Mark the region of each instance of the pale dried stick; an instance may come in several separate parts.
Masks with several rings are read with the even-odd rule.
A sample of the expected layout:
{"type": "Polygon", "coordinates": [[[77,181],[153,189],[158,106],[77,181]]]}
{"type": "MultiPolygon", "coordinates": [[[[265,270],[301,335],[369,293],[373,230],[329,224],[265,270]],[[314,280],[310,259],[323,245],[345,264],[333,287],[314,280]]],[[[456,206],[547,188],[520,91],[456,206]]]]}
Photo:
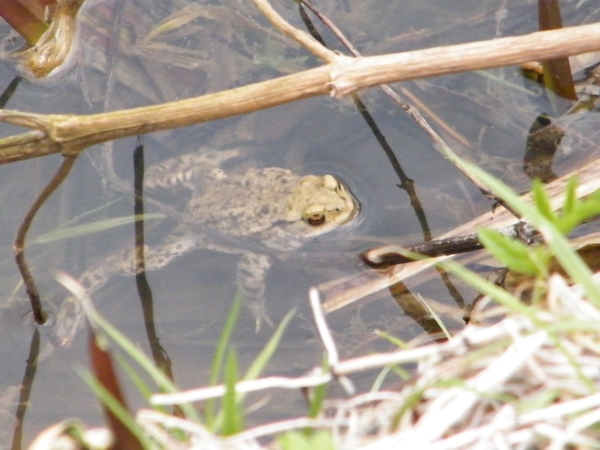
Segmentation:
{"type": "Polygon", "coordinates": [[[309,292],[309,300],[313,313],[318,332],[328,357],[328,366],[333,367],[339,363],[339,355],[334,341],[325,319],[318,290],[315,288],[311,288],[309,292]]]}
{"type": "Polygon", "coordinates": [[[185,100],[100,114],[86,115],[46,115],[7,110],[0,110],[0,121],[39,130],[0,139],[0,164],[61,152],[65,155],[78,153],[88,146],[123,137],[169,129],[216,120],[321,95],[328,95],[338,98],[364,88],[386,83],[517,64],[535,59],[548,59],[600,50],[600,22],[560,30],[537,32],[526,35],[377,56],[354,58],[337,56],[335,63],[266,81],[185,100]]]}
{"type": "Polygon", "coordinates": [[[350,396],[355,393],[355,389],[350,379],[337,373],[337,366],[339,362],[339,354],[336,346],[326,321],[319,292],[316,288],[311,288],[309,292],[309,300],[313,313],[318,331],[326,351],[328,359],[329,370],[334,373],[342,386],[350,396]]]}
{"type": "Polygon", "coordinates": [[[333,62],[339,58],[347,58],[339,55],[323,46],[307,33],[294,27],[290,24],[273,9],[267,0],[254,0],[255,4],[263,15],[280,31],[285,35],[297,42],[302,46],[306,48],[312,53],[323,60],[329,63],[333,62]]]}

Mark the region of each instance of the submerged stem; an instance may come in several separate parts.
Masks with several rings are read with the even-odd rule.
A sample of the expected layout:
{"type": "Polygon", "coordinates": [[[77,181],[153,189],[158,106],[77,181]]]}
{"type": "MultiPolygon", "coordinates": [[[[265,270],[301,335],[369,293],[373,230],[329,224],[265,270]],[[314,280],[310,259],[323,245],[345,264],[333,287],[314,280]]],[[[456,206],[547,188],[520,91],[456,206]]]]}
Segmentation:
{"type": "Polygon", "coordinates": [[[43,310],[38,290],[25,258],[24,251],[26,236],[35,216],[41,207],[54,191],[59,187],[71,170],[76,159],[74,156],[66,156],[63,160],[59,168],[54,176],[35,200],[20,226],[13,246],[16,262],[24,283],[32,306],[34,321],[39,325],[44,324],[47,317],[43,310]]]}

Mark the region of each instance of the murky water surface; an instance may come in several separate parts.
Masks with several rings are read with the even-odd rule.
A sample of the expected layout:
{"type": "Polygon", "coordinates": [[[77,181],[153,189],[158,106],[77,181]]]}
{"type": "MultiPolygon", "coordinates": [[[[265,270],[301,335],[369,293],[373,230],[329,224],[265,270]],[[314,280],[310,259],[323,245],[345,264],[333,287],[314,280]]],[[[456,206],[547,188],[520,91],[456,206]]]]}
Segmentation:
{"type": "MultiPolygon", "coordinates": [[[[144,137],[146,166],[203,147],[221,148],[240,146],[247,150],[237,170],[253,167],[286,167],[300,174],[333,174],[344,180],[362,204],[361,214],[353,224],[320,237],[276,261],[268,274],[266,295],[268,314],[277,324],[291,308],[297,311],[268,373],[296,376],[321,363],[322,348],[315,334],[307,299],[308,287],[359,274],[364,270],[357,262],[357,252],[382,243],[412,244],[436,236],[490,209],[490,202],[436,151],[428,137],[380,91],[374,89],[360,94],[406,176],[412,180],[423,210],[419,221],[399,174],[350,99],[317,98],[233,118],[144,137]]],[[[44,113],[89,113],[153,104],[217,91],[317,66],[316,59],[275,33],[249,2],[203,2],[134,0],[121,11],[111,1],[101,2],[85,21],[86,37],[75,73],[51,86],[22,81],[5,108],[44,113]],[[155,25],[184,7],[190,16],[182,28],[156,33],[155,25]],[[110,38],[115,19],[122,29],[118,42],[110,38]],[[108,84],[105,73],[111,66],[115,77],[108,84]]],[[[530,183],[522,171],[527,131],[538,114],[552,110],[538,86],[522,77],[517,67],[410,82],[401,85],[433,110],[456,134],[441,133],[453,149],[523,191],[530,183]]],[[[526,33],[536,30],[535,7],[529,0],[445,1],[394,2],[346,0],[320,3],[324,11],[365,55],[377,54],[526,33]]],[[[182,389],[206,384],[215,346],[236,292],[235,273],[238,256],[202,250],[186,255],[161,271],[149,273],[158,338],[171,362],[175,381],[182,389]]],[[[28,207],[61,163],[60,155],[0,166],[2,213],[0,220],[0,280],[2,287],[0,366],[0,447],[8,446],[33,331],[20,319],[29,310],[12,255],[12,239],[28,207]]],[[[25,444],[44,427],[69,417],[79,417],[91,426],[103,423],[95,398],[75,371],[87,368],[86,332],[81,330],[69,348],[51,351],[37,366],[23,430],[25,444]]],[[[69,178],[44,206],[29,234],[32,241],[60,227],[131,215],[134,207],[125,194],[115,191],[98,164],[107,146],[96,146],[82,154],[69,178]]],[[[344,358],[392,348],[372,333],[378,328],[405,340],[421,336],[427,342],[426,323],[415,319],[402,294],[393,297],[385,290],[327,317],[344,358]]],[[[56,310],[67,294],[52,277],[60,270],[77,276],[92,264],[133,242],[133,226],[127,225],[110,230],[28,247],[27,254],[45,303],[56,310]]],[[[146,351],[148,340],[134,279],[119,276],[93,297],[99,312],[146,351]]],[[[462,327],[460,304],[468,305],[476,294],[451,278],[449,285],[435,272],[427,282],[406,287],[431,302],[453,330],[462,327]]],[[[253,316],[244,308],[233,341],[245,369],[273,332],[268,326],[255,333],[253,316]]],[[[252,424],[303,413],[305,406],[299,393],[283,391],[248,419],[252,424]]],[[[121,179],[133,180],[132,157],[135,138],[112,142],[115,169],[121,179]]],[[[599,13],[591,2],[563,1],[567,25],[597,20],[599,13]]],[[[553,170],[559,175],[588,156],[567,146],[559,147],[553,170]]],[[[177,222],[169,218],[146,223],[147,243],[157,243],[177,222]]],[[[16,74],[10,63],[0,63],[0,86],[6,86],[16,74]]],[[[157,195],[161,200],[183,208],[186,192],[157,195]]],[[[302,27],[295,8],[276,6],[289,21],[302,27]]],[[[133,388],[125,381],[133,408],[144,404],[133,388]]],[[[0,123],[0,135],[7,136],[22,130],[0,123]]],[[[361,388],[369,388],[372,374],[355,380],[361,388]]],[[[336,45],[329,32],[322,32],[327,42],[336,45]]]]}

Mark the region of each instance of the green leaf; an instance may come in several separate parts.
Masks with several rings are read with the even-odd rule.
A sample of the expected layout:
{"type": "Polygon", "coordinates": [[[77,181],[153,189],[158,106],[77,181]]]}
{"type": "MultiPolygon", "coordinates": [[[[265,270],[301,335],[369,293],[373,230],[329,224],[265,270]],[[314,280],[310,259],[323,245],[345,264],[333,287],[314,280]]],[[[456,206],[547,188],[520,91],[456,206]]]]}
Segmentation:
{"type": "Polygon", "coordinates": [[[132,215],[102,220],[97,221],[64,228],[60,228],[39,236],[32,241],[29,245],[36,244],[44,244],[61,240],[73,238],[97,233],[125,225],[142,220],[147,221],[166,217],[166,215],[159,213],[150,213],[146,214],[133,216],[132,215]]]}
{"type": "Polygon", "coordinates": [[[376,330],[375,329],[374,334],[384,339],[401,349],[405,349],[410,348],[410,345],[406,342],[393,335],[381,330],[376,330]]]}
{"type": "Polygon", "coordinates": [[[520,241],[506,236],[495,230],[489,229],[480,229],[478,232],[479,240],[485,247],[497,260],[510,269],[524,274],[533,275],[538,275],[542,274],[539,265],[539,261],[532,260],[532,252],[531,247],[520,241]]]}
{"type": "MultiPolygon", "coordinates": [[[[324,401],[326,397],[327,389],[327,384],[324,384],[317,386],[313,389],[311,397],[309,406],[308,417],[313,418],[317,417],[321,411],[324,401]]],[[[328,365],[326,356],[324,355],[322,367],[323,367],[325,373],[328,365]]]]}
{"type": "Polygon", "coordinates": [[[325,430],[320,430],[308,436],[296,431],[287,432],[277,437],[277,441],[280,447],[285,450],[335,450],[335,446],[330,432],[325,430]]]}
{"type": "MultiPolygon", "coordinates": [[[[295,313],[294,309],[286,315],[262,350],[252,363],[243,378],[245,380],[250,380],[255,379],[259,376],[277,348],[287,325],[295,313]]],[[[219,430],[224,419],[223,416],[224,411],[222,411],[212,419],[210,423],[212,431],[219,430]]],[[[236,399],[240,405],[243,401],[246,394],[242,393],[237,395],[236,399]]],[[[213,365],[217,366],[218,355],[213,365]]],[[[232,320],[231,326],[232,328],[235,322],[232,320]]],[[[226,329],[230,324],[228,319],[226,329]]],[[[206,413],[207,423],[209,415],[206,413]]],[[[224,331],[224,335],[230,331],[224,331]]],[[[222,348],[225,348],[225,342],[222,348]]],[[[218,347],[221,348],[221,343],[218,347]]],[[[209,402],[206,403],[208,407],[209,402]]]]}
{"type": "Polygon", "coordinates": [[[277,437],[277,441],[280,447],[285,450],[312,450],[310,443],[310,438],[296,431],[292,431],[283,434],[277,437]]]}
{"type": "MultiPolygon", "coordinates": [[[[238,319],[242,301],[242,295],[239,291],[234,300],[226,321],[218,343],[216,348],[211,370],[209,385],[214,385],[218,384],[225,354],[227,349],[233,332],[238,319]]],[[[215,401],[211,399],[206,401],[204,410],[205,412],[206,426],[213,431],[219,426],[215,423],[216,418],[215,411],[215,401]]]]}
{"type": "Polygon", "coordinates": [[[573,213],[578,202],[576,197],[577,179],[574,177],[568,180],[565,190],[565,200],[563,208],[563,215],[567,216],[573,213]]]}
{"type": "Polygon", "coordinates": [[[556,222],[557,216],[553,211],[550,201],[544,189],[543,184],[539,179],[534,179],[532,183],[532,197],[534,201],[534,204],[539,212],[547,219],[552,222],[556,222]]]}
{"type": "Polygon", "coordinates": [[[81,370],[80,375],[91,389],[99,400],[118,418],[120,422],[128,428],[130,432],[134,435],[144,448],[151,449],[151,442],[148,436],[137,423],[135,419],[127,409],[117,400],[111,395],[111,393],[88,372],[81,370]]]}
{"type": "Polygon", "coordinates": [[[600,215],[600,192],[595,192],[588,197],[581,201],[575,201],[574,204],[569,206],[569,212],[566,212],[566,205],[564,214],[557,220],[557,225],[561,232],[566,235],[570,233],[575,227],[589,219],[600,215]]]}
{"type": "Polygon", "coordinates": [[[242,431],[244,427],[243,408],[238,400],[238,395],[236,391],[236,384],[239,379],[237,357],[235,352],[232,348],[228,353],[225,371],[225,382],[226,390],[223,399],[223,411],[224,415],[223,428],[223,436],[230,436],[238,433],[242,431]]]}
{"type": "MultiPolygon", "coordinates": [[[[171,380],[160,370],[150,358],[148,358],[141,349],[113,326],[93,308],[93,306],[90,301],[82,297],[81,301],[86,315],[91,324],[96,328],[104,333],[115,341],[118,346],[144,369],[144,370],[154,381],[160,388],[162,392],[173,393],[179,392],[173,384],[171,380]]],[[[199,417],[195,408],[192,404],[182,404],[180,406],[184,413],[187,419],[199,421],[199,417]]]]}
{"type": "Polygon", "coordinates": [[[284,332],[291,319],[292,319],[295,313],[295,309],[293,309],[285,316],[267,343],[255,359],[246,373],[243,380],[252,380],[257,378],[262,372],[273,355],[280,343],[284,332]]]}
{"type": "Polygon", "coordinates": [[[477,179],[508,204],[518,213],[529,220],[531,224],[541,232],[552,253],[573,281],[581,285],[589,299],[596,305],[600,306],[600,290],[592,277],[592,271],[571,247],[568,240],[561,232],[555,223],[547,220],[536,208],[532,208],[530,204],[522,199],[513,191],[503,183],[471,163],[462,160],[463,165],[468,168],[477,179]]]}

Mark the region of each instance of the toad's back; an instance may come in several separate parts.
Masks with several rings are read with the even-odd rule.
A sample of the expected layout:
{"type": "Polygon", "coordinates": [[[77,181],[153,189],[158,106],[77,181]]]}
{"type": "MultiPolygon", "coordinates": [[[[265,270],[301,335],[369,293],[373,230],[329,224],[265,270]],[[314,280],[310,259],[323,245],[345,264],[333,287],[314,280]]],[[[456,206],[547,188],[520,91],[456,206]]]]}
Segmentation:
{"type": "Polygon", "coordinates": [[[342,184],[331,175],[317,176],[299,176],[287,170],[279,168],[267,168],[265,169],[251,169],[241,174],[226,176],[213,183],[205,184],[194,190],[188,205],[188,211],[194,221],[223,235],[257,241],[275,250],[288,250],[299,247],[305,240],[338,227],[350,221],[356,214],[358,206],[353,197],[342,184]]]}

